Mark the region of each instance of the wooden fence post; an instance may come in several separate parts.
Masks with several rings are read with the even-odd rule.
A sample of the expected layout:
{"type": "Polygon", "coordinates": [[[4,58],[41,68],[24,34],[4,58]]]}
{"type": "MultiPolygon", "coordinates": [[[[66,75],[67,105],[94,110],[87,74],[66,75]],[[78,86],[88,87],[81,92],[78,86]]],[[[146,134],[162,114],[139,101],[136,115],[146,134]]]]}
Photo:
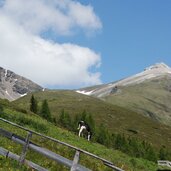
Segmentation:
{"type": "Polygon", "coordinates": [[[23,164],[24,162],[27,151],[29,145],[29,141],[32,135],[31,131],[30,133],[29,131],[25,140],[25,144],[23,145],[23,149],[19,160],[20,164],[23,164]]]}
{"type": "Polygon", "coordinates": [[[80,152],[78,151],[76,151],[73,162],[72,166],[70,171],[76,171],[77,167],[77,165],[79,161],[80,152]]]}

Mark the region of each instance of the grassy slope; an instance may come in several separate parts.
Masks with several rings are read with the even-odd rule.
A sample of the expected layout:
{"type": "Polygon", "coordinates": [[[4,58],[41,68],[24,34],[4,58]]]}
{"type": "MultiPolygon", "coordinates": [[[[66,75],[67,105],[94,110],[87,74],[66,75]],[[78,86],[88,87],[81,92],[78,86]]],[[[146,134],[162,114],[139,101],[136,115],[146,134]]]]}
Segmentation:
{"type": "MultiPolygon", "coordinates": [[[[118,151],[112,149],[108,149],[100,144],[89,142],[71,133],[66,130],[59,128],[44,120],[38,116],[31,114],[24,114],[16,111],[5,106],[5,114],[1,114],[1,117],[7,118],[7,119],[31,129],[47,135],[81,148],[98,155],[109,160],[113,162],[118,166],[128,171],[134,171],[132,170],[141,171],[148,171],[146,170],[155,171],[157,168],[157,164],[153,163],[146,160],[133,158],[126,155],[118,151]]],[[[46,140],[36,136],[33,136],[32,139],[33,142],[61,154],[70,159],[73,159],[74,151],[55,143],[46,140]]],[[[41,156],[36,153],[29,151],[27,154],[26,158],[31,160],[53,171],[57,170],[69,170],[62,166],[41,156]]],[[[108,169],[102,165],[102,163],[97,160],[81,155],[80,163],[86,166],[95,171],[106,171],[110,169],[108,169]]],[[[20,168],[16,162],[10,160],[0,156],[0,170],[32,170],[25,167],[20,168]]],[[[1,146],[7,149],[20,155],[22,148],[20,145],[17,145],[5,138],[0,136],[0,146],[1,146]]],[[[15,133],[19,135],[26,136],[26,133],[17,128],[14,127],[0,121],[0,127],[4,128],[15,133]]]]}
{"type": "Polygon", "coordinates": [[[171,81],[170,77],[164,77],[164,78],[149,80],[140,84],[135,85],[121,88],[120,87],[121,91],[120,93],[112,94],[111,95],[106,97],[105,100],[110,103],[116,105],[118,105],[143,114],[151,117],[152,119],[162,121],[160,122],[164,123],[168,125],[171,125],[171,109],[170,105],[171,99],[171,81]]]}
{"type": "MultiPolygon", "coordinates": [[[[106,126],[111,132],[116,133],[118,132],[133,136],[144,140],[148,140],[150,142],[155,146],[159,148],[163,145],[171,149],[171,142],[170,144],[171,136],[171,127],[165,126],[149,119],[135,112],[116,106],[106,103],[98,99],[80,94],[76,93],[72,91],[46,91],[44,92],[39,92],[34,94],[37,100],[40,102],[44,99],[47,99],[51,110],[52,114],[57,118],[61,110],[64,109],[69,112],[69,114],[73,115],[77,113],[81,113],[85,108],[87,112],[92,114],[96,121],[97,126],[100,122],[104,122],[106,126]],[[135,134],[128,130],[135,130],[139,133],[135,134]]],[[[31,95],[28,95],[12,103],[14,105],[24,109],[29,109],[29,103],[31,95]]]]}

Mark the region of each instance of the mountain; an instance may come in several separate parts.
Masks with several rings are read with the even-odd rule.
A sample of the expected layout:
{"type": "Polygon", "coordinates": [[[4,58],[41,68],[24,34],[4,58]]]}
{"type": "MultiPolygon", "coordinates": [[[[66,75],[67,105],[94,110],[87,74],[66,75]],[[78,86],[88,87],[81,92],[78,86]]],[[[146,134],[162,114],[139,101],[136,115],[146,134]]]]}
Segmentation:
{"type": "Polygon", "coordinates": [[[158,63],[156,64],[144,69],[144,71],[135,75],[129,77],[118,81],[107,84],[85,88],[76,91],[79,93],[85,94],[87,95],[91,95],[97,97],[104,97],[111,94],[112,93],[116,91],[118,86],[124,87],[122,86],[128,86],[132,85],[139,84],[150,79],[153,79],[157,77],[161,77],[167,75],[171,77],[171,68],[169,68],[166,64],[162,63],[158,63]]]}
{"type": "Polygon", "coordinates": [[[12,101],[21,97],[31,92],[38,91],[42,90],[43,88],[30,80],[18,75],[13,72],[9,70],[3,69],[5,68],[0,67],[0,98],[5,99],[9,99],[7,100],[12,101]]]}
{"type": "MultiPolygon", "coordinates": [[[[118,133],[133,137],[150,142],[157,148],[159,148],[163,145],[171,149],[170,137],[171,127],[162,124],[131,110],[111,104],[100,99],[94,97],[81,94],[75,92],[71,90],[44,90],[46,91],[41,91],[34,93],[34,97],[38,103],[38,109],[40,109],[42,102],[46,99],[48,103],[51,113],[53,117],[58,123],[59,117],[62,111],[64,111],[69,114],[72,120],[75,120],[77,114],[81,115],[85,110],[87,114],[91,114],[92,118],[94,118],[96,127],[102,124],[112,133],[118,133]]],[[[30,109],[30,104],[31,94],[27,95],[14,101],[10,104],[21,111],[26,111],[28,114],[30,109]]]]}
{"type": "Polygon", "coordinates": [[[131,110],[135,111],[149,117],[154,120],[161,122],[167,125],[171,125],[171,109],[170,105],[171,99],[171,68],[163,63],[158,63],[156,64],[144,69],[145,70],[137,74],[118,81],[107,84],[85,88],[76,91],[77,92],[102,99],[109,103],[124,107],[131,110]]]}

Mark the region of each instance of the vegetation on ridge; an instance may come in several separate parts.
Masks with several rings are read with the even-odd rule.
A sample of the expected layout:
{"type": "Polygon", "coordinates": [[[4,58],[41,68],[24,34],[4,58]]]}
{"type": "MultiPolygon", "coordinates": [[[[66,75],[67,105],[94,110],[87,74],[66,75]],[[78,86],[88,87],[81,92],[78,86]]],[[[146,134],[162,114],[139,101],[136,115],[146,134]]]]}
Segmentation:
{"type": "MultiPolygon", "coordinates": [[[[115,105],[109,104],[101,100],[91,97],[77,93],[73,91],[67,91],[61,90],[59,91],[47,91],[34,93],[34,96],[38,102],[38,107],[40,112],[41,105],[44,99],[46,99],[48,103],[51,113],[53,120],[58,121],[60,113],[63,110],[70,116],[72,120],[78,115],[85,111],[93,117],[96,124],[96,126],[100,126],[101,122],[111,133],[116,133],[122,134],[140,139],[146,141],[150,143],[154,146],[159,149],[163,146],[168,147],[166,148],[171,149],[171,142],[170,137],[171,127],[161,124],[155,121],[152,121],[148,118],[140,114],[124,108],[115,105]]],[[[15,107],[27,111],[25,112],[29,111],[31,94],[28,95],[13,102],[12,103],[15,107]]]]}
{"type": "MultiPolygon", "coordinates": [[[[58,139],[93,153],[99,156],[109,160],[115,163],[118,167],[122,167],[124,169],[128,171],[133,171],[134,169],[142,171],[149,170],[153,171],[157,169],[157,165],[154,163],[147,160],[134,158],[127,155],[117,150],[106,148],[106,147],[96,143],[90,142],[84,139],[79,137],[68,131],[57,127],[36,115],[30,113],[26,114],[22,113],[6,107],[4,107],[4,111],[0,115],[2,117],[12,121],[18,124],[22,125],[39,132],[58,139]]],[[[56,144],[45,139],[35,136],[30,139],[35,143],[51,150],[68,158],[72,160],[74,155],[74,151],[68,148],[58,144],[56,144]]],[[[44,167],[48,168],[53,171],[54,170],[68,170],[68,169],[38,154],[34,152],[29,150],[27,154],[26,158],[44,167]]],[[[99,171],[103,170],[106,171],[110,170],[99,161],[90,157],[81,154],[81,158],[80,163],[86,166],[95,171],[99,171]]],[[[0,141],[0,146],[5,148],[20,155],[21,154],[22,146],[16,144],[1,136],[0,141]]],[[[3,157],[0,157],[0,168],[8,170],[29,170],[29,168],[25,167],[21,169],[15,162],[11,162],[11,160],[7,160],[3,157]]],[[[8,130],[24,137],[26,136],[26,132],[19,129],[5,123],[0,120],[0,126],[7,130],[8,130]]]]}
{"type": "MultiPolygon", "coordinates": [[[[30,113],[30,102],[31,94],[12,103],[2,103],[5,111],[1,113],[1,116],[7,119],[14,121],[19,124],[21,124],[37,131],[59,139],[84,149],[101,156],[114,162],[117,166],[121,167],[126,170],[134,170],[135,167],[137,171],[138,170],[157,170],[157,164],[143,159],[138,159],[135,157],[142,157],[137,155],[135,155],[135,151],[133,151],[134,155],[126,155],[115,149],[118,149],[122,151],[126,150],[127,151],[125,147],[131,144],[136,145],[139,150],[143,142],[138,140],[144,137],[150,143],[154,142],[157,144],[150,144],[159,150],[164,141],[166,141],[163,147],[160,151],[160,156],[166,156],[166,152],[165,147],[169,148],[169,143],[167,145],[167,139],[169,141],[169,127],[161,125],[155,122],[152,122],[146,118],[138,114],[120,107],[115,106],[105,103],[100,100],[82,95],[69,91],[48,91],[44,92],[40,92],[33,94],[37,102],[38,112],[37,112],[40,116],[30,113]],[[109,147],[108,149],[105,147],[95,143],[89,143],[83,139],[80,139],[72,133],[62,129],[56,127],[57,126],[65,127],[65,125],[68,125],[63,123],[67,122],[73,124],[66,129],[72,129],[76,124],[76,119],[73,118],[81,119],[77,115],[87,112],[87,116],[91,116],[93,118],[91,122],[96,122],[95,130],[97,135],[103,130],[108,137],[99,138],[94,136],[95,140],[96,141],[105,145],[109,147]],[[42,109],[42,105],[45,98],[47,101],[47,103],[50,110],[50,114],[52,115],[51,122],[48,122],[40,118],[42,109]],[[155,142],[155,132],[159,135],[165,139],[158,140],[160,142],[155,142]],[[136,125],[136,127],[131,127],[134,122],[136,123],[137,120],[141,120],[140,125],[136,125]],[[104,139],[107,140],[113,138],[113,144],[109,143],[103,142],[104,139]],[[153,131],[154,135],[150,135],[150,138],[146,137],[153,131]],[[121,155],[116,159],[118,153],[121,155]],[[104,125],[100,125],[103,123],[100,121],[103,121],[104,125]],[[60,133],[60,136],[55,135],[60,133]],[[129,139],[130,136],[134,138],[129,139]],[[122,146],[119,144],[125,144],[122,146]],[[107,115],[103,115],[107,113],[107,115]],[[100,131],[99,129],[103,129],[100,131]]],[[[100,163],[94,164],[92,159],[86,159],[87,165],[90,162],[92,165],[93,170],[107,170],[100,163]]],[[[73,157],[74,153],[72,152],[68,153],[68,149],[63,151],[63,147],[60,148],[62,154],[66,153],[67,158],[73,157]]],[[[51,148],[55,146],[53,143],[47,143],[43,140],[40,142],[43,146],[51,148]]],[[[39,139],[35,137],[35,141],[39,143],[39,139]]],[[[23,132],[16,131],[20,134],[23,132]]],[[[144,145],[149,146],[145,142],[144,145]]],[[[39,163],[40,162],[42,164],[40,159],[39,163]]],[[[83,163],[86,161],[82,161],[83,163]]]]}

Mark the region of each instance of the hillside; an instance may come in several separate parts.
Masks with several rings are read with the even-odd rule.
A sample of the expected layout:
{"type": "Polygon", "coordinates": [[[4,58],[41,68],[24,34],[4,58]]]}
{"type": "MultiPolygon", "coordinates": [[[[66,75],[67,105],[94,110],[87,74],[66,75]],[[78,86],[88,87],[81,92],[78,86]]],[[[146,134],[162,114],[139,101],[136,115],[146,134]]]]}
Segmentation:
{"type": "MultiPolygon", "coordinates": [[[[38,92],[34,94],[35,97],[39,103],[39,107],[44,99],[47,99],[52,115],[58,120],[60,114],[63,109],[70,114],[73,118],[76,114],[81,113],[85,110],[92,115],[95,120],[95,125],[100,125],[100,123],[104,123],[105,127],[109,129],[110,132],[115,133],[121,133],[130,136],[136,137],[142,140],[146,140],[152,143],[155,147],[159,148],[163,145],[171,149],[171,127],[166,126],[161,124],[133,111],[107,103],[101,100],[97,99],[93,97],[80,94],[73,91],[66,91],[50,91],[38,92]]],[[[31,94],[28,95],[17,100],[11,103],[16,107],[16,106],[22,109],[29,110],[31,94]]]]}
{"type": "Polygon", "coordinates": [[[142,114],[154,120],[165,124],[171,126],[171,110],[170,106],[171,96],[171,68],[164,63],[160,63],[151,66],[145,69],[141,72],[131,76],[118,81],[107,84],[102,84],[104,85],[90,87],[77,90],[77,92],[91,96],[93,96],[101,99],[112,104],[127,108],[131,110],[142,114]]]}
{"type": "MultiPolygon", "coordinates": [[[[152,171],[156,171],[157,167],[155,163],[142,159],[134,158],[124,154],[119,151],[112,149],[108,149],[100,144],[89,142],[66,130],[60,128],[50,123],[38,116],[30,113],[26,114],[22,113],[11,108],[7,102],[1,101],[1,106],[3,102],[4,111],[0,113],[0,117],[6,118],[6,119],[41,133],[55,138],[88,151],[106,159],[110,160],[118,166],[127,171],[131,171],[135,170],[140,171],[144,171],[148,170],[152,171]]],[[[31,139],[33,142],[60,154],[70,159],[72,159],[74,155],[73,151],[69,149],[58,144],[58,145],[50,141],[45,140],[40,138],[34,135],[31,139]]],[[[31,151],[27,153],[26,159],[30,159],[35,162],[44,167],[48,168],[53,171],[54,170],[64,170],[62,171],[69,170],[64,167],[37,154],[37,153],[31,151]]],[[[94,171],[108,171],[111,169],[108,169],[104,166],[97,160],[93,159],[90,157],[82,156],[80,163],[88,167],[94,171]]],[[[16,162],[10,160],[0,156],[0,168],[3,170],[32,170],[25,167],[20,168],[16,162]]],[[[22,147],[18,145],[17,146],[13,143],[4,137],[0,136],[0,146],[18,154],[19,156],[21,153],[22,147]]],[[[17,135],[26,136],[24,132],[19,129],[13,127],[0,121],[0,127],[17,134],[17,135]]]]}
{"type": "Polygon", "coordinates": [[[124,87],[119,87],[116,93],[112,93],[104,98],[106,102],[108,102],[112,104],[124,107],[142,114],[152,119],[160,122],[165,124],[166,125],[171,125],[171,109],[170,105],[171,99],[171,77],[169,76],[162,76],[164,77],[160,77],[153,79],[149,80],[140,84],[124,87]]]}

